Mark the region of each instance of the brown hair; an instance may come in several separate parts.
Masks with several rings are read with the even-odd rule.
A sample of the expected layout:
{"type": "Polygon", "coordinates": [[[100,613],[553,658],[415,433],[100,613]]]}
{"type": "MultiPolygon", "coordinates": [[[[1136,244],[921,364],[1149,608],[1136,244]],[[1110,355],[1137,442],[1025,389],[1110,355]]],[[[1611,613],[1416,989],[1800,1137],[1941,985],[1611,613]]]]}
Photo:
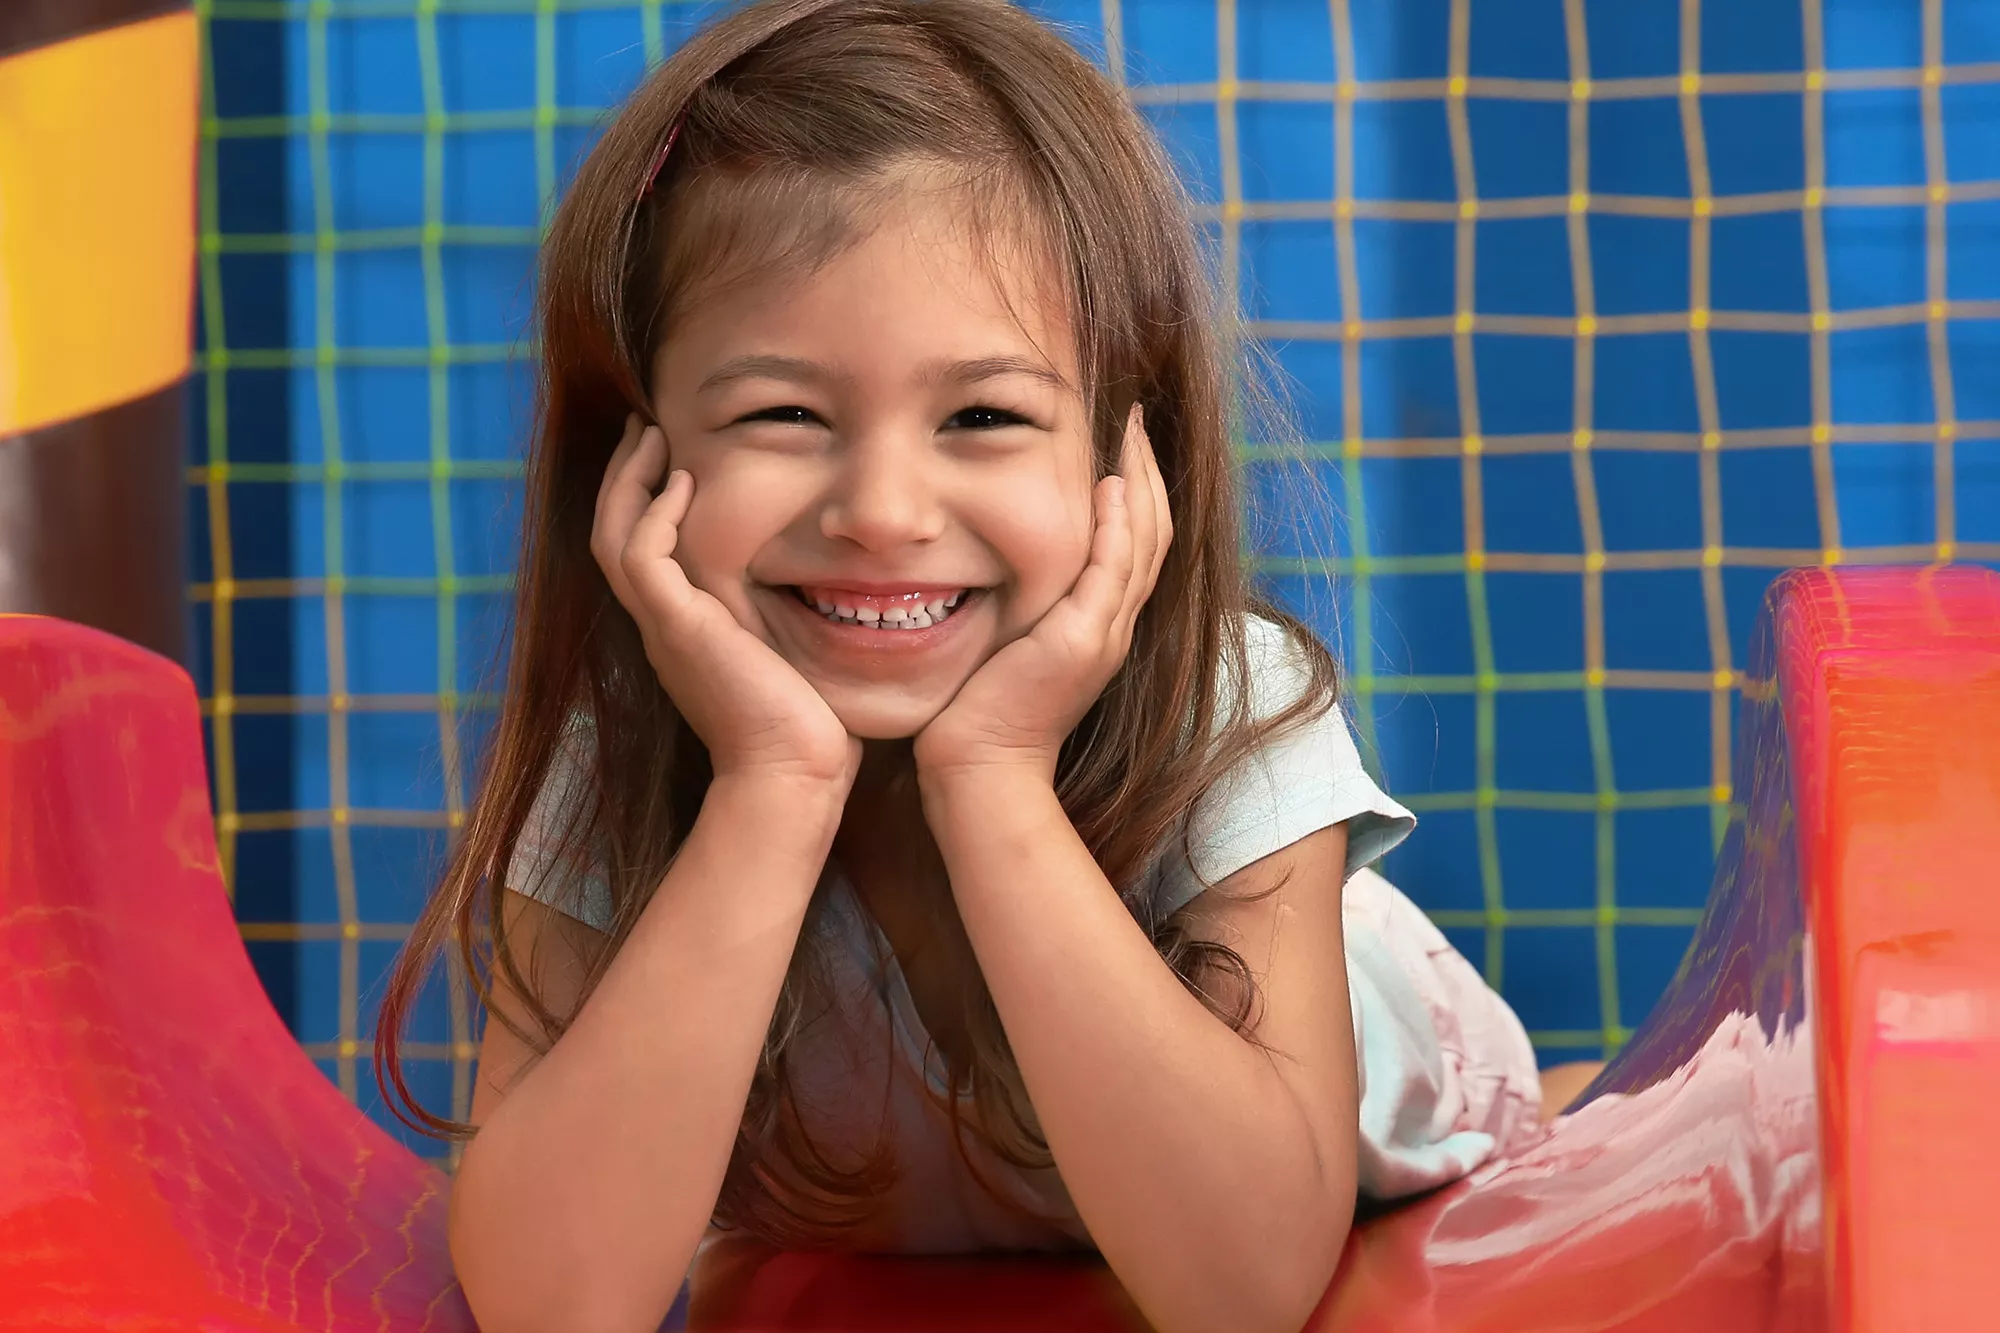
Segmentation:
{"type": "MultiPolygon", "coordinates": [[[[555,217],[541,257],[539,416],[527,474],[527,505],[506,697],[477,796],[438,891],[417,922],[382,1003],[375,1062],[397,1116],[427,1134],[464,1139],[471,1128],[423,1109],[405,1085],[398,1042],[417,992],[447,940],[488,1008],[495,973],[526,1002],[534,1029],[518,1035],[545,1051],[571,1020],[543,1005],[503,926],[504,869],[574,717],[595,723],[589,801],[578,805],[565,845],[594,859],[610,891],[610,929],[589,970],[588,994],[643,910],[697,813],[709,775],[707,755],[657,682],[632,621],[617,605],[588,548],[596,492],[627,413],[652,417],[647,388],[655,350],[690,302],[718,284],[792,265],[809,271],[856,238],[872,190],[902,164],[939,163],[991,202],[1017,200],[1066,284],[1100,476],[1116,463],[1125,413],[1138,400],[1167,486],[1176,535],[1123,667],[1061,750],[1057,793],[1080,835],[1183,981],[1238,1032],[1251,1025],[1256,992],[1241,958],[1143,910],[1149,878],[1200,794],[1272,732],[1332,706],[1335,670],[1327,651],[1294,620],[1253,598],[1242,570],[1231,417],[1259,405],[1262,376],[1238,376],[1246,346],[1217,304],[1185,196],[1157,141],[1117,91],[1063,38],[1003,0],[758,0],[694,35],[633,94],[588,156],[555,217]],[[1248,681],[1243,617],[1252,610],[1285,624],[1308,656],[1311,686],[1277,717],[1252,718],[1247,689],[1219,690],[1222,680],[1248,681]],[[644,184],[671,132],[673,153],[650,194],[644,184]]],[[[822,1001],[809,928],[795,955],[756,1074],[715,1216],[781,1243],[805,1243],[867,1216],[894,1166],[880,1157],[855,1171],[830,1164],[800,1127],[787,1072],[788,1046],[802,1019],[822,1001]]],[[[1049,1160],[977,965],[965,977],[966,1052],[947,1053],[954,1115],[966,1094],[972,1133],[1019,1165],[1049,1160]]]]}

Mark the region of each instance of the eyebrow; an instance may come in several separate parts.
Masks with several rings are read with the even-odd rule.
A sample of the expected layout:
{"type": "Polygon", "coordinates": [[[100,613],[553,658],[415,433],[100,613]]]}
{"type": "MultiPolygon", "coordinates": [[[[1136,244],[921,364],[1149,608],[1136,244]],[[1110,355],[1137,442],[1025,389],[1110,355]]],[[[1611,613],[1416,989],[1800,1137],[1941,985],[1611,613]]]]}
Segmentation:
{"type": "MultiPolygon", "coordinates": [[[[1048,365],[1025,357],[1004,355],[955,361],[936,359],[921,364],[917,381],[926,388],[946,383],[968,385],[1013,375],[1029,377],[1066,393],[1074,390],[1067,379],[1048,365]]],[[[770,355],[750,355],[729,360],[708,375],[696,389],[700,394],[744,380],[760,378],[806,382],[847,383],[853,377],[808,359],[770,355]]]]}

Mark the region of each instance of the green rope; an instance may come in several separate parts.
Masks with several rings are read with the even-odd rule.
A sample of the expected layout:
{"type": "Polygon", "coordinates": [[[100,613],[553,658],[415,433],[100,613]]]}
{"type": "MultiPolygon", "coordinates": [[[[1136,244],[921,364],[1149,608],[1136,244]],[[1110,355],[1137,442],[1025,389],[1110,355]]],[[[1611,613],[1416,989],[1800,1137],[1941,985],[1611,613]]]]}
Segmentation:
{"type": "Polygon", "coordinates": [[[534,132],[537,191],[542,226],[547,226],[556,203],[556,176],[553,135],[557,121],[554,22],[560,0],[538,0],[535,10],[535,97],[534,132]]]}
{"type": "MultiPolygon", "coordinates": [[[[436,17],[438,0],[418,0],[418,50],[427,127],[424,139],[424,242],[421,250],[427,335],[432,355],[428,375],[429,403],[429,491],[435,566],[439,587],[437,602],[437,662],[439,697],[448,701],[455,696],[458,684],[457,643],[458,578],[455,570],[451,494],[455,471],[450,450],[450,381],[444,353],[450,345],[441,249],[444,228],[443,131],[445,111],[439,62],[436,17]]],[[[455,771],[448,774],[448,799],[453,810],[463,807],[462,775],[455,771]]],[[[454,725],[449,716],[440,718],[441,729],[454,725]]]]}
{"type": "Polygon", "coordinates": [[[642,37],[646,69],[650,73],[665,57],[663,28],[661,13],[661,0],[644,0],[640,10],[642,37]]]}
{"type": "MultiPolygon", "coordinates": [[[[328,136],[329,84],[326,25],[331,4],[316,0],[307,13],[310,190],[314,231],[314,343],[318,356],[314,379],[325,471],[321,489],[328,691],[338,697],[346,693],[344,581],[344,483],[340,472],[344,458],[337,379],[331,353],[338,345],[336,251],[331,239],[336,233],[328,136]]],[[[345,821],[348,803],[346,712],[337,709],[328,717],[329,795],[335,814],[331,835],[336,896],[344,935],[339,946],[339,1056],[336,1061],[336,1080],[349,1099],[358,1097],[358,941],[359,917],[353,870],[351,832],[345,821]]]]}
{"type": "MultiPolygon", "coordinates": [[[[198,188],[198,277],[205,340],[213,352],[201,358],[193,372],[201,377],[205,411],[204,452],[208,468],[229,467],[228,355],[221,265],[220,222],[218,151],[216,140],[204,134],[200,140],[198,188]]],[[[237,800],[235,730],[228,703],[235,694],[233,659],[233,609],[225,598],[211,610],[211,695],[225,704],[214,713],[211,733],[218,822],[218,853],[225,886],[234,898],[237,800]]],[[[220,506],[209,496],[211,581],[231,579],[232,563],[228,558],[226,489],[220,506]]],[[[205,117],[217,106],[214,62],[208,41],[200,44],[201,93],[205,117]]],[[[196,19],[206,33],[211,0],[195,0],[196,19]]]]}

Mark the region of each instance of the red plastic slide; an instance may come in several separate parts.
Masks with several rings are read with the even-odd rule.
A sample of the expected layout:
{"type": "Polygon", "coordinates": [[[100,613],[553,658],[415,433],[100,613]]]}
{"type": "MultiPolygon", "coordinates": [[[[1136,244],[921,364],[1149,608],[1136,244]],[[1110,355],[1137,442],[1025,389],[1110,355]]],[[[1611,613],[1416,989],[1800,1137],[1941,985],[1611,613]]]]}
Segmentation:
{"type": "MultiPolygon", "coordinates": [[[[1575,1112],[1521,1153],[1448,1190],[1358,1225],[1314,1330],[1848,1330],[1942,1333],[1997,1327],[2000,1182],[1986,1120],[2000,1104],[2000,579],[1977,569],[1796,572],[1775,584],[1753,646],[1735,788],[1747,811],[1729,836],[1696,945],[1664,1001],[1575,1112]]],[[[0,1328],[470,1330],[443,1241],[444,1180],[372,1125],[321,1077],[270,1008],[244,954],[217,872],[195,697],[178,669],[121,641],[55,620],[0,616],[0,1328]]],[[[1141,1323],[1101,1265],[1015,1259],[947,1261],[775,1254],[744,1243],[712,1250],[695,1277],[690,1328],[718,1330],[1134,1330],[1141,1323]]]]}

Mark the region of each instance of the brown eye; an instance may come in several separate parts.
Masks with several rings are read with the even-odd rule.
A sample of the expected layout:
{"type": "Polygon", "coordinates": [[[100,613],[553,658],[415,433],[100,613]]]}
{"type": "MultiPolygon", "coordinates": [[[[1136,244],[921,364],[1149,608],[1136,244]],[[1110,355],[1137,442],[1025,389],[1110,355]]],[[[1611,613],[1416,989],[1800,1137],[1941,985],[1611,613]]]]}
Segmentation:
{"type": "Polygon", "coordinates": [[[740,423],[763,421],[802,425],[819,424],[819,418],[808,409],[794,405],[787,405],[764,409],[740,418],[740,423]]]}
{"type": "Polygon", "coordinates": [[[994,429],[1007,426],[1028,424],[1025,418],[1006,410],[988,406],[974,406],[963,410],[953,416],[947,424],[947,428],[977,430],[994,429]]]}

